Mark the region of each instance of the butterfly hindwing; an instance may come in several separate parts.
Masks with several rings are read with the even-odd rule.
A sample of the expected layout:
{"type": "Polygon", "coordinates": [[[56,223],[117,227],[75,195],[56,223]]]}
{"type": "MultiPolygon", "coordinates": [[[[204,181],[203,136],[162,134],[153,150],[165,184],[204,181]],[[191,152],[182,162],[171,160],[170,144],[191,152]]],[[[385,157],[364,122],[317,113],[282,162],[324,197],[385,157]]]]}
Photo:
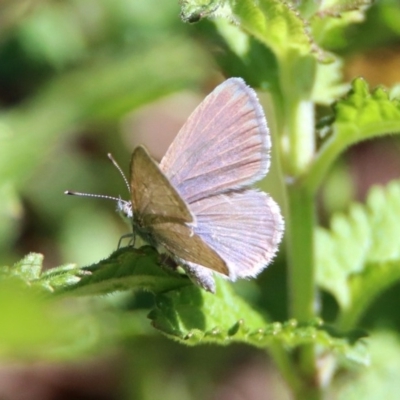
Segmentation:
{"type": "Polygon", "coordinates": [[[214,196],[194,203],[190,206],[197,219],[197,223],[194,231],[214,250],[225,260],[231,272],[230,278],[234,280],[238,278],[254,277],[271,261],[275,254],[283,232],[283,220],[278,205],[266,193],[255,190],[246,190],[241,192],[234,192],[224,195],[214,196]]]}

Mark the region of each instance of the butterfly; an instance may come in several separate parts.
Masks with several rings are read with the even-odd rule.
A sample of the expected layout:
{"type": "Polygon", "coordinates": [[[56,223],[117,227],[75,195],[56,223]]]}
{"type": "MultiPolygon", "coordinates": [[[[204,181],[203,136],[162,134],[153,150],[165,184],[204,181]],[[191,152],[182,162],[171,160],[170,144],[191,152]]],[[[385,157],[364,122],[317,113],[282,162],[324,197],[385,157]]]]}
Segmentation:
{"type": "MultiPolygon", "coordinates": [[[[153,246],[163,248],[187,273],[198,285],[211,292],[215,292],[214,271],[232,280],[254,277],[270,263],[276,253],[284,231],[284,223],[278,204],[267,194],[250,186],[265,176],[269,169],[271,140],[264,113],[256,94],[241,78],[230,78],[215,88],[201,103],[190,116],[179,132],[159,164],[149,154],[145,147],[139,146],[133,150],[130,165],[130,180],[126,180],[130,193],[130,201],[117,199],[117,209],[131,223],[133,231],[153,246]]],[[[80,194],[75,192],[65,192],[69,194],[80,194]]]]}

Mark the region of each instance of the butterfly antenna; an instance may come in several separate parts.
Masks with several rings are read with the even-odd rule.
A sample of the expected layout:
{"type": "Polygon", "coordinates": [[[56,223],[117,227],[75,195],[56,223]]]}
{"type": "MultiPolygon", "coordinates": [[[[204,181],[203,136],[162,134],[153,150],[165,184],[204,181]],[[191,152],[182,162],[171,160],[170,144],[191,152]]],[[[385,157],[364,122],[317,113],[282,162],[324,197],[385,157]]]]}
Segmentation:
{"type": "Polygon", "coordinates": [[[107,155],[108,157],[116,168],[117,168],[121,175],[124,180],[125,183],[129,193],[131,192],[131,189],[128,181],[124,173],[121,168],[113,157],[111,153],[108,153],[107,155]]]}
{"type": "Polygon", "coordinates": [[[96,194],[86,193],[71,191],[68,190],[63,193],[67,195],[72,195],[77,196],[84,197],[101,198],[116,201],[118,202],[122,200],[120,199],[112,196],[96,194]]]}

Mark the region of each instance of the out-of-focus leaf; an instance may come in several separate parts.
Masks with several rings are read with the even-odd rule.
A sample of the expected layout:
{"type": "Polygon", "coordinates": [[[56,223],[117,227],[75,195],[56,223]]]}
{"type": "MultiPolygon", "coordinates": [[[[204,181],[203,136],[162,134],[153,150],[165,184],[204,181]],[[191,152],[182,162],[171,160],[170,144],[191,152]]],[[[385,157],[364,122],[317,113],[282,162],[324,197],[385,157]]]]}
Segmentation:
{"type": "Polygon", "coordinates": [[[79,281],[80,280],[79,276],[85,274],[85,272],[80,270],[75,264],[71,264],[51,269],[47,271],[43,272],[43,255],[36,253],[30,253],[12,266],[0,266],[0,280],[13,279],[30,287],[34,287],[41,290],[48,290],[53,291],[55,287],[63,285],[70,285],[79,281]]]}
{"type": "Polygon", "coordinates": [[[332,49],[337,49],[345,47],[349,41],[346,37],[346,28],[353,24],[363,22],[365,18],[365,14],[368,7],[373,2],[370,0],[332,0],[334,1],[322,2],[319,10],[311,20],[311,23],[313,35],[317,43],[325,48],[332,49]]]}
{"type": "MultiPolygon", "coordinates": [[[[48,360],[80,357],[91,348],[100,346],[89,333],[92,329],[87,318],[71,313],[59,303],[49,301],[43,296],[43,292],[38,291],[35,286],[29,286],[16,276],[7,278],[3,275],[0,281],[0,354],[2,358],[27,360],[32,359],[41,359],[48,360]]],[[[23,265],[27,259],[15,267],[20,269],[21,276],[27,275],[28,264],[23,265]]],[[[32,270],[36,270],[37,265],[32,265],[32,270]]]]}
{"type": "Polygon", "coordinates": [[[207,21],[202,22],[198,28],[202,35],[203,40],[206,38],[216,60],[224,72],[228,76],[241,76],[252,88],[260,88],[279,95],[279,82],[277,61],[275,56],[272,51],[258,40],[241,30],[239,26],[231,23],[225,19],[220,18],[211,23],[207,21]]]}
{"type": "Polygon", "coordinates": [[[382,136],[391,133],[400,133],[400,101],[397,99],[391,99],[387,91],[379,87],[371,93],[367,84],[362,78],[358,78],[352,82],[352,88],[346,97],[335,104],[334,108],[335,116],[334,121],[331,127],[332,133],[322,146],[313,164],[309,170],[305,178],[305,185],[309,187],[310,191],[316,191],[320,184],[328,169],[339,155],[342,152],[348,147],[364,140],[382,136]]]}
{"type": "Polygon", "coordinates": [[[343,310],[339,321],[343,327],[352,326],[373,300],[387,288],[400,280],[400,247],[398,241],[400,234],[400,186],[399,182],[393,182],[385,188],[373,188],[368,197],[366,205],[354,204],[347,215],[339,214],[335,215],[332,220],[330,230],[318,228],[316,232],[316,255],[317,277],[318,284],[334,296],[343,310]]]}
{"type": "Polygon", "coordinates": [[[19,222],[22,216],[22,207],[21,202],[11,182],[4,182],[0,187],[0,196],[1,200],[0,217],[0,253],[2,248],[9,248],[17,235],[18,222],[19,222]]]}
{"type": "Polygon", "coordinates": [[[178,40],[171,39],[142,53],[119,56],[110,61],[84,68],[59,77],[52,82],[35,97],[10,111],[0,115],[0,182],[12,178],[19,187],[29,176],[31,169],[40,163],[44,156],[44,149],[50,152],[59,135],[76,125],[92,118],[115,118],[136,107],[196,82],[203,75],[203,58],[193,46],[178,40]],[[161,58],[163,60],[162,73],[158,65],[161,58]],[[186,60],[184,69],[182,65],[182,59],[186,60]]]}
{"type": "Polygon", "coordinates": [[[333,386],[332,391],[338,400],[356,400],[360,399],[367,400],[374,400],[380,398],[385,398],[389,399],[397,397],[400,389],[399,370],[400,372],[400,344],[398,336],[392,333],[386,332],[374,332],[369,341],[369,348],[371,360],[369,368],[364,368],[348,372],[338,377],[337,384],[333,386]]]}
{"type": "Polygon", "coordinates": [[[181,12],[181,17],[184,22],[193,23],[197,22],[206,17],[225,16],[229,16],[230,12],[229,1],[223,0],[180,0],[181,12]]]}
{"type": "Polygon", "coordinates": [[[343,62],[338,58],[332,56],[332,61],[328,63],[318,63],[316,71],[315,84],[313,88],[312,97],[317,104],[326,105],[330,105],[335,101],[346,93],[349,89],[349,84],[343,82],[342,70],[343,62]]]}

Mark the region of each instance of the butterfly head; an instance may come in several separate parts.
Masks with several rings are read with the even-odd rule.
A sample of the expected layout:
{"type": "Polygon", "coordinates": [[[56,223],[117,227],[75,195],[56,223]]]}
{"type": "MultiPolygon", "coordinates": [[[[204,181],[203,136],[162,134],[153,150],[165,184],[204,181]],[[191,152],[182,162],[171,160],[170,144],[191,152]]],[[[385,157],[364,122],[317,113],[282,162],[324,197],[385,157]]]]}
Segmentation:
{"type": "Polygon", "coordinates": [[[130,201],[122,200],[124,199],[119,198],[117,202],[117,211],[124,220],[130,224],[131,224],[133,216],[132,205],[130,201]]]}

